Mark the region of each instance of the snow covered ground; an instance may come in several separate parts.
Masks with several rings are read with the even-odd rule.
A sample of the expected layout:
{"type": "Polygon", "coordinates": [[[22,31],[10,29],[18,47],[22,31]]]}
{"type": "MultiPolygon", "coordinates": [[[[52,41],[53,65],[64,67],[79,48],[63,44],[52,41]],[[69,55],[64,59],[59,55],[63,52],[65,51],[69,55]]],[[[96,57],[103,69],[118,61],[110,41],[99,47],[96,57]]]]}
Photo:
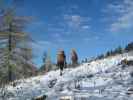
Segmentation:
{"type": "MultiPolygon", "coordinates": [[[[125,53],[126,54],[118,55],[113,57],[109,57],[105,59],[94,61],[90,63],[85,63],[76,68],[68,68],[64,70],[63,75],[64,76],[60,76],[60,74],[59,70],[49,72],[48,74],[38,76],[23,80],[18,80],[17,86],[16,87],[10,86],[10,85],[5,88],[6,93],[5,96],[5,100],[30,100],[35,97],[41,95],[47,95],[47,100],[58,100],[63,96],[70,96],[76,100],[133,100],[133,95],[127,95],[128,90],[129,88],[133,88],[133,76],[130,75],[133,71],[133,66],[130,66],[123,68],[122,65],[117,65],[121,62],[120,61],[126,58],[127,59],[133,59],[133,55],[125,53]]],[[[2,100],[2,98],[0,93],[0,100],[2,100]]]]}

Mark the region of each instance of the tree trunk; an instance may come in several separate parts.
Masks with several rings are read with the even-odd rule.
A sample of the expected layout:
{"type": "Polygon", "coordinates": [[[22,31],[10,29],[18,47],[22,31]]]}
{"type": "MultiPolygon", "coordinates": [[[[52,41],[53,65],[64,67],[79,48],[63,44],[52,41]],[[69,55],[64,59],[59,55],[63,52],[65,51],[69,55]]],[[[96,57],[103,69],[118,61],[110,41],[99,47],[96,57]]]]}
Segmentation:
{"type": "Polygon", "coordinates": [[[10,62],[12,49],[12,37],[11,30],[12,32],[11,28],[11,24],[9,27],[9,33],[8,46],[9,55],[7,56],[9,56],[8,59],[8,80],[9,82],[12,81],[12,71],[11,68],[12,70],[10,62]]]}

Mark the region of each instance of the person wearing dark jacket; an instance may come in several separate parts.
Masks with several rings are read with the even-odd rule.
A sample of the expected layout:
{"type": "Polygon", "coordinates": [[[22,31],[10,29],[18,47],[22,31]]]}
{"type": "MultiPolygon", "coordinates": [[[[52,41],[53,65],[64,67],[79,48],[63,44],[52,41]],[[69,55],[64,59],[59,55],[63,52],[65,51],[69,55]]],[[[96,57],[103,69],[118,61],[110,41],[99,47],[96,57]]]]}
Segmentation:
{"type": "Polygon", "coordinates": [[[57,59],[57,65],[60,69],[60,75],[62,75],[62,70],[63,72],[64,67],[66,67],[66,56],[64,52],[64,50],[60,50],[59,52],[58,50],[57,59]]]}

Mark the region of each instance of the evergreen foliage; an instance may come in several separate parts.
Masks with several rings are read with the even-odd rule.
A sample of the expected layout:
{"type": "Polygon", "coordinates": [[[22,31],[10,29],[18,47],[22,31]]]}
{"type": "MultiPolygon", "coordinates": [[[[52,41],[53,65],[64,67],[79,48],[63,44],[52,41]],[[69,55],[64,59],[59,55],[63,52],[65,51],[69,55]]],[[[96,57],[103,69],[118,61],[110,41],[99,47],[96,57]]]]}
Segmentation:
{"type": "Polygon", "coordinates": [[[25,16],[17,16],[16,13],[15,9],[12,7],[8,7],[4,8],[0,8],[0,15],[1,13],[0,22],[0,57],[0,79],[3,83],[4,81],[4,80],[8,82],[12,81],[17,78],[24,77],[22,76],[27,74],[25,74],[27,70],[24,67],[28,66],[28,67],[30,70],[32,69],[31,66],[29,66],[28,61],[30,61],[32,57],[32,51],[28,42],[29,41],[29,37],[27,33],[23,32],[23,31],[26,26],[30,21],[30,18],[25,16]],[[22,68],[20,68],[21,65],[22,68]],[[18,66],[19,65],[19,68],[18,66]]]}

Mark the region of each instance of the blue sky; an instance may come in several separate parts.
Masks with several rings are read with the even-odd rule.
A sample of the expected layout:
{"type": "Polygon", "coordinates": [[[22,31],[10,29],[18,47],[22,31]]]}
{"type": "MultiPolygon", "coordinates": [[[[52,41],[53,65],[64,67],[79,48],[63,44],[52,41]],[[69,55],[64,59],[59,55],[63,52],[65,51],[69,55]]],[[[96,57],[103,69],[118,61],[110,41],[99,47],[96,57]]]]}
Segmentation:
{"type": "Polygon", "coordinates": [[[56,58],[57,50],[61,48],[64,49],[67,55],[67,59],[69,62],[70,58],[70,52],[71,48],[75,48],[77,50],[80,60],[85,58],[86,57],[91,57],[105,52],[109,50],[113,49],[119,45],[124,46],[129,42],[133,41],[133,0],[24,0],[22,4],[17,8],[18,12],[18,14],[23,15],[33,16],[34,20],[31,25],[29,25],[25,31],[29,33],[36,42],[32,43],[32,45],[34,49],[34,54],[37,56],[33,59],[37,65],[41,65],[42,61],[41,57],[42,57],[44,51],[49,51],[51,55],[52,62],[56,62],[56,58]]]}

